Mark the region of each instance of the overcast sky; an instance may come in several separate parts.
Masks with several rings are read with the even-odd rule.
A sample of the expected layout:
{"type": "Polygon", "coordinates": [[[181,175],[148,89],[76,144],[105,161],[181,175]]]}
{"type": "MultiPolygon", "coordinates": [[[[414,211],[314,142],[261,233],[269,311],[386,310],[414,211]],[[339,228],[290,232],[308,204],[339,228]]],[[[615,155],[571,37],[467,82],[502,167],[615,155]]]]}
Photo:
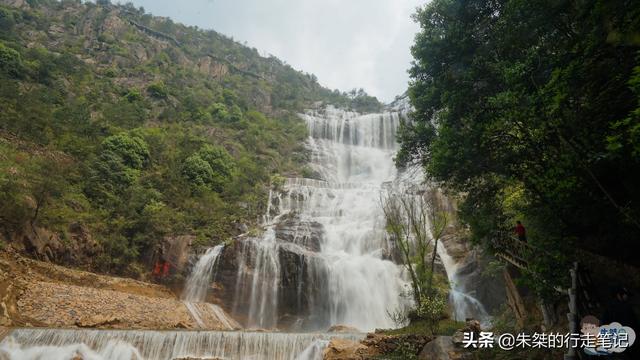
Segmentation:
{"type": "Polygon", "coordinates": [[[337,88],[343,91],[362,87],[369,93],[386,102],[403,93],[407,87],[408,78],[407,71],[411,60],[410,47],[418,27],[411,18],[417,7],[424,4],[428,0],[181,0],[132,0],[134,4],[155,15],[168,16],[178,22],[215,30],[258,49],[262,55],[272,54],[292,65],[296,69],[315,74],[319,79],[320,83],[332,89],[337,88]]]}

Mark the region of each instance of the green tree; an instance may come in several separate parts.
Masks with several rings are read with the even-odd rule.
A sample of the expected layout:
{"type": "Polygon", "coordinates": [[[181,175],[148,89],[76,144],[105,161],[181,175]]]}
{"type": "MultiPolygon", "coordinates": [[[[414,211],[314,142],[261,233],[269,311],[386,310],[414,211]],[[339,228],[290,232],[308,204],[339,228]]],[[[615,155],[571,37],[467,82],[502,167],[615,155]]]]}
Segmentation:
{"type": "Polygon", "coordinates": [[[460,218],[470,226],[475,240],[490,248],[492,239],[509,232],[517,213],[528,226],[531,243],[553,255],[531,257],[531,269],[548,269],[539,292],[551,293],[554,285],[566,285],[567,264],[576,247],[638,263],[635,259],[616,250],[639,238],[640,192],[635,184],[640,182],[640,158],[633,152],[638,98],[633,92],[638,48],[637,35],[640,5],[623,1],[586,1],[577,6],[565,1],[480,1],[434,0],[414,15],[421,27],[412,50],[415,61],[411,69],[410,99],[415,108],[413,121],[404,124],[400,132],[402,147],[397,159],[399,165],[421,164],[431,178],[465,195],[460,211],[460,218]],[[505,193],[512,188],[521,188],[523,199],[514,210],[505,206],[505,193]]]}
{"type": "Polygon", "coordinates": [[[0,72],[4,73],[12,77],[17,78],[21,77],[24,73],[24,69],[21,55],[15,50],[6,46],[0,42],[0,72]]]}

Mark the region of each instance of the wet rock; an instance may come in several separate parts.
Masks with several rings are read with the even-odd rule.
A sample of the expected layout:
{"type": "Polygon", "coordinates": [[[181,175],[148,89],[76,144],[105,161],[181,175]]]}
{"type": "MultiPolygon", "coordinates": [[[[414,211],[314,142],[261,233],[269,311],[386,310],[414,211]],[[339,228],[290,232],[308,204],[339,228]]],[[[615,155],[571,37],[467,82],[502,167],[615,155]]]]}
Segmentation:
{"type": "MultiPolygon", "coordinates": [[[[3,338],[7,336],[9,332],[9,329],[6,327],[0,326],[0,342],[1,342],[3,338]]],[[[0,355],[0,359],[2,359],[1,357],[0,355]]]]}
{"type": "MultiPolygon", "coordinates": [[[[277,292],[278,300],[278,327],[287,327],[294,326],[299,318],[306,318],[305,323],[313,323],[316,327],[325,328],[329,326],[325,319],[309,319],[308,314],[313,313],[324,313],[320,311],[311,311],[311,306],[325,306],[320,295],[326,287],[326,268],[317,253],[295,243],[277,241],[277,250],[273,253],[274,259],[262,259],[263,262],[277,261],[279,265],[279,274],[268,274],[260,273],[261,281],[274,282],[264,276],[279,276],[277,292]]],[[[246,312],[250,307],[250,297],[253,281],[253,276],[262,271],[256,268],[256,259],[257,245],[262,239],[248,238],[238,238],[223,250],[214,280],[217,286],[215,293],[208,301],[227,305],[226,311],[239,310],[233,315],[242,320],[247,316],[246,312]]]]}
{"type": "Polygon", "coordinates": [[[276,236],[277,240],[295,244],[309,251],[318,252],[320,251],[320,246],[324,233],[323,228],[321,224],[313,221],[305,221],[301,220],[297,217],[291,217],[279,223],[276,227],[276,236]]]}
{"type": "Polygon", "coordinates": [[[360,333],[361,331],[353,327],[352,327],[345,325],[332,325],[327,331],[327,332],[332,333],[360,333]]]}

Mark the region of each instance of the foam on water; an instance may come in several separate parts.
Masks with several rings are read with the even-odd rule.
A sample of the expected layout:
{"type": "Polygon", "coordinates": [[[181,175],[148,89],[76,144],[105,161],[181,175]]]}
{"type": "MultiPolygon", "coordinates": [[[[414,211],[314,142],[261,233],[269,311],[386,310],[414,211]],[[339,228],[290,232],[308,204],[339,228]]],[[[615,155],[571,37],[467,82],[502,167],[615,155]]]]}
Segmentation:
{"type": "MultiPolygon", "coordinates": [[[[358,341],[362,338],[361,334],[279,333],[204,331],[146,331],[124,330],[85,330],[43,329],[16,329],[11,332],[7,338],[0,343],[0,358],[4,352],[12,360],[68,360],[79,354],[85,360],[168,360],[187,357],[204,358],[275,360],[313,359],[313,357],[299,357],[307,348],[320,340],[327,341],[334,336],[358,341]]],[[[318,352],[307,351],[308,356],[314,356],[318,352]]]]}

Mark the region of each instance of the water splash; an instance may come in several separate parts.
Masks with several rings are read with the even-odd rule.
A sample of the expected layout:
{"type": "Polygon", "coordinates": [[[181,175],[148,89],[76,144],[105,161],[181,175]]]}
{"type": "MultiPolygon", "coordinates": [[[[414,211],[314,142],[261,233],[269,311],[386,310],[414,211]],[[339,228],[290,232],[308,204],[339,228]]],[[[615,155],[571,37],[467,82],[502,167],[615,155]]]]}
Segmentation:
{"type": "Polygon", "coordinates": [[[296,360],[323,360],[324,349],[325,350],[329,344],[329,340],[324,339],[320,339],[315,341],[311,344],[302,352],[296,357],[296,360]]]}
{"type": "Polygon", "coordinates": [[[242,328],[237,322],[229,316],[218,306],[214,304],[205,303],[206,296],[212,282],[215,277],[215,273],[224,245],[219,245],[209,249],[202,255],[194,266],[187,280],[183,294],[183,302],[198,326],[203,329],[207,328],[209,324],[220,324],[226,329],[230,330],[242,328]]]}
{"type": "Polygon", "coordinates": [[[203,302],[205,299],[212,280],[214,276],[219,257],[224,248],[224,245],[219,245],[212,248],[207,249],[194,266],[186,282],[184,291],[183,292],[183,300],[190,302],[203,302]]]}
{"type": "MultiPolygon", "coordinates": [[[[318,341],[326,341],[334,337],[344,338],[357,341],[364,336],[360,334],[269,333],[209,331],[145,331],[123,330],[87,330],[37,329],[15,329],[0,344],[0,358],[4,353],[12,360],[68,360],[79,354],[85,360],[167,360],[181,358],[219,358],[233,360],[239,359],[270,360],[305,360],[314,358],[297,356],[318,341]]],[[[312,355],[316,353],[306,352],[312,355]]]]}
{"type": "Polygon", "coordinates": [[[482,303],[475,298],[466,288],[464,279],[458,273],[459,264],[449,255],[446,248],[442,242],[438,242],[437,251],[440,258],[446,271],[450,286],[449,301],[452,307],[453,315],[455,321],[463,321],[470,317],[478,320],[484,325],[489,324],[491,317],[486,310],[482,303]]]}

